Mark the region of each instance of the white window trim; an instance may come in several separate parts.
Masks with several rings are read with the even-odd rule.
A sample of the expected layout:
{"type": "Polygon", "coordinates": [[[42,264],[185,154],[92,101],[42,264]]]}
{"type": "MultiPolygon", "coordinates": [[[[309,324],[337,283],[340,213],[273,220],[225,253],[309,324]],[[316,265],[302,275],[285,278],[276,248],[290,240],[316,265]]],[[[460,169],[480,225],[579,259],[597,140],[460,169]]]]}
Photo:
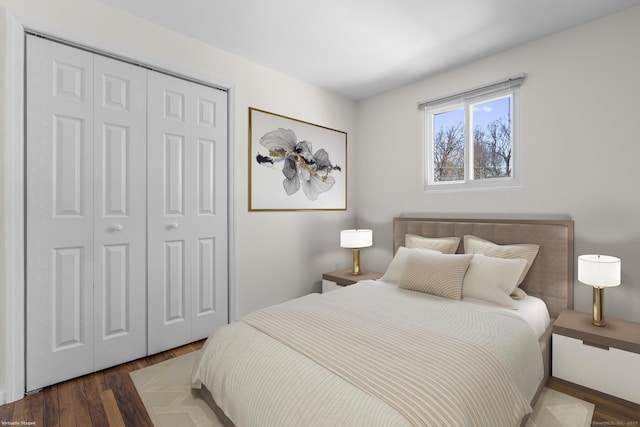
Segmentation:
{"type": "Polygon", "coordinates": [[[501,189],[522,187],[522,162],[523,142],[521,136],[521,83],[524,78],[524,73],[520,75],[489,85],[473,89],[457,94],[419,103],[418,107],[423,115],[423,133],[422,138],[424,150],[423,159],[424,190],[429,192],[436,191],[460,191],[501,189]],[[469,128],[471,122],[467,105],[487,101],[509,95],[512,97],[511,105],[512,143],[512,176],[477,180],[465,175],[465,181],[450,181],[436,182],[433,178],[433,118],[435,114],[456,109],[464,109],[465,113],[465,170],[471,169],[470,156],[473,149],[473,130],[469,128]]]}

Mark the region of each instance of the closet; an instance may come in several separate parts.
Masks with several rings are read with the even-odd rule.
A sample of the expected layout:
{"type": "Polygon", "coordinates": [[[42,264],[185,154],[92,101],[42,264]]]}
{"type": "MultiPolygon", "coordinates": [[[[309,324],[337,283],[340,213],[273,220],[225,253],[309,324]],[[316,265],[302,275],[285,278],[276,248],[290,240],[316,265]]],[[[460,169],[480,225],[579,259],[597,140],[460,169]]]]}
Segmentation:
{"type": "Polygon", "coordinates": [[[227,251],[227,92],[40,37],[29,35],[27,39],[26,90],[26,387],[28,391],[201,339],[228,322],[227,251]]]}

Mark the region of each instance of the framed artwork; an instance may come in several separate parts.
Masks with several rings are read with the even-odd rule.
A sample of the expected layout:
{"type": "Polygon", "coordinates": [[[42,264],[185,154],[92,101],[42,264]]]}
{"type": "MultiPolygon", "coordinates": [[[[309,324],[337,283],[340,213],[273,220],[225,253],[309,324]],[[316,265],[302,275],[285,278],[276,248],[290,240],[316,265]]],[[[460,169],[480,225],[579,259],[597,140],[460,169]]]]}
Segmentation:
{"type": "Polygon", "coordinates": [[[249,107],[249,211],[341,210],[346,210],[347,190],[347,133],[337,130],[249,107]]]}

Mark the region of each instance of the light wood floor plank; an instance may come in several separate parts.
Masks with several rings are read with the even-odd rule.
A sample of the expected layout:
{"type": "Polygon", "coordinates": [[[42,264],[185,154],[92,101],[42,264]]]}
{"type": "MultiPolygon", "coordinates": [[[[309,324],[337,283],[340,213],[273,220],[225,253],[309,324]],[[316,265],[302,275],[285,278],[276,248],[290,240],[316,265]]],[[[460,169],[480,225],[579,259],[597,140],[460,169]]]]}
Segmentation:
{"type": "Polygon", "coordinates": [[[111,427],[124,427],[125,425],[122,415],[119,409],[118,405],[114,396],[112,390],[106,390],[100,393],[100,397],[104,408],[104,412],[108,421],[108,425],[111,427]]]}

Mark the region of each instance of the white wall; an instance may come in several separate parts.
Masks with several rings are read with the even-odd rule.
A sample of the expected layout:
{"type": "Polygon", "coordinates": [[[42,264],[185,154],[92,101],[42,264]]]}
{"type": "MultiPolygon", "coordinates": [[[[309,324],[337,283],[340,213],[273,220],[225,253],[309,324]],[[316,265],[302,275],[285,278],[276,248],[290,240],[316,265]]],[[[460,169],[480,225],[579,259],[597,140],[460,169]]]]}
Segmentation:
{"type": "MultiPolygon", "coordinates": [[[[349,175],[349,211],[321,212],[284,212],[272,213],[248,212],[248,107],[254,107],[348,132],[348,159],[353,158],[356,144],[356,106],[353,102],[225,52],[115,10],[91,0],[0,0],[0,19],[5,11],[17,16],[21,22],[34,22],[70,39],[159,66],[168,67],[200,77],[234,84],[235,99],[231,111],[235,121],[231,124],[232,139],[231,144],[236,157],[230,168],[235,180],[235,220],[236,252],[231,254],[236,271],[237,297],[236,315],[241,316],[255,309],[320,290],[321,272],[338,267],[346,268],[350,260],[350,253],[339,248],[338,230],[355,226],[352,191],[356,174],[349,175]]],[[[4,337],[0,331],[0,393],[4,382],[4,337]]],[[[0,263],[0,296],[5,294],[4,269],[0,263]]],[[[5,107],[5,97],[0,97],[0,113],[5,107]]],[[[0,134],[4,134],[4,127],[0,121],[0,134]]],[[[3,88],[6,82],[0,73],[3,88]]],[[[0,62],[5,56],[0,50],[0,62]]]]}
{"type": "MultiPolygon", "coordinates": [[[[0,316],[0,395],[0,405],[4,400],[4,393],[2,385],[5,384],[5,374],[4,370],[5,360],[5,341],[4,337],[5,325],[5,285],[3,281],[5,269],[4,265],[5,259],[5,234],[4,224],[5,220],[5,211],[2,200],[4,199],[3,189],[4,187],[4,173],[0,173],[0,206],[3,206],[0,210],[0,309],[3,313],[0,316]]],[[[2,43],[0,43],[0,82],[4,82],[5,58],[2,43]]],[[[0,101],[0,135],[3,135],[5,116],[5,108],[4,103],[0,101]]],[[[0,145],[0,165],[4,165],[4,141],[0,145]]],[[[0,100],[6,99],[5,88],[5,84],[0,84],[0,100]]],[[[5,11],[0,7],[0,23],[5,21],[5,11]]],[[[4,29],[0,27],[0,35],[4,29]]]]}
{"type": "MultiPolygon", "coordinates": [[[[358,107],[358,136],[356,200],[359,225],[374,228],[375,247],[364,251],[362,256],[379,269],[384,269],[391,258],[391,222],[394,215],[434,215],[534,218],[569,217],[575,220],[575,254],[602,253],[620,257],[622,261],[622,286],[605,290],[605,315],[640,322],[640,189],[640,140],[638,123],[640,119],[640,57],[638,53],[640,36],[640,6],[627,11],[526,45],[415,83],[362,102],[358,107]],[[431,193],[424,192],[421,131],[421,116],[417,109],[417,102],[461,91],[521,73],[527,73],[522,89],[522,142],[524,146],[524,175],[522,188],[490,191],[431,193]]],[[[592,299],[590,287],[576,282],[574,303],[576,310],[590,312],[592,299]]]]}

